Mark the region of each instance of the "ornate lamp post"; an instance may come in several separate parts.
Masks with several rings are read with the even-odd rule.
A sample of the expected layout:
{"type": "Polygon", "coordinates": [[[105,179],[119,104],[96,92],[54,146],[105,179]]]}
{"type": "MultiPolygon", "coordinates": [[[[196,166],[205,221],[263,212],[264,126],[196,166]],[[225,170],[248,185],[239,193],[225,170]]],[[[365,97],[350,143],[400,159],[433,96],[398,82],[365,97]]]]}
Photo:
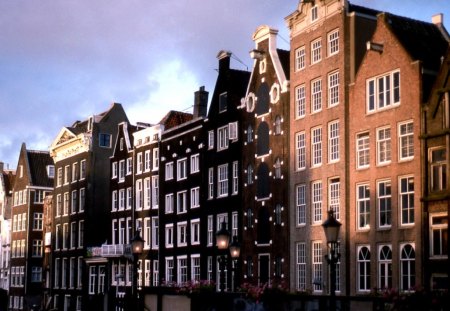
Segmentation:
{"type": "Polygon", "coordinates": [[[224,253],[223,255],[223,251],[227,249],[229,245],[230,238],[230,234],[228,230],[226,228],[226,223],[222,221],[220,230],[216,232],[216,245],[219,250],[221,253],[219,260],[220,279],[219,288],[220,292],[223,292],[225,289],[225,273],[226,259],[224,253]]]}
{"type": "Polygon", "coordinates": [[[328,210],[328,218],[324,221],[322,225],[324,229],[327,241],[327,243],[330,247],[329,253],[325,255],[326,260],[330,267],[330,310],[336,310],[336,299],[335,295],[336,287],[336,265],[340,258],[340,254],[337,249],[338,245],[338,239],[341,223],[335,219],[333,210],[328,210]]]}
{"type": "Polygon", "coordinates": [[[131,251],[133,255],[133,282],[132,287],[133,293],[132,298],[133,296],[133,302],[138,308],[136,309],[139,309],[139,305],[140,297],[138,297],[138,291],[137,293],[138,286],[137,282],[138,276],[138,257],[142,254],[145,241],[141,238],[139,230],[138,232],[137,230],[135,235],[131,240],[131,251]]]}

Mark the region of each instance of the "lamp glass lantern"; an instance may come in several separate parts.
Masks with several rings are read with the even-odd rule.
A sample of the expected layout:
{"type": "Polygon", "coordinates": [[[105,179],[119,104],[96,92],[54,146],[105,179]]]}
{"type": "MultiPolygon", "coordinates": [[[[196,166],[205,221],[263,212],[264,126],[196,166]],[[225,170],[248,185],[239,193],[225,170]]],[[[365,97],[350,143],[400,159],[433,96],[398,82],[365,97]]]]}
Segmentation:
{"type": "Polygon", "coordinates": [[[329,210],[328,213],[328,217],[326,221],[324,221],[322,225],[324,229],[328,245],[329,244],[337,244],[341,223],[334,218],[334,214],[333,210],[329,210]]]}
{"type": "Polygon", "coordinates": [[[222,221],[220,230],[216,232],[216,244],[218,248],[218,249],[222,250],[227,249],[229,245],[230,235],[229,231],[226,228],[226,223],[222,221]]]}
{"type": "Polygon", "coordinates": [[[137,255],[138,255],[142,254],[144,245],[144,241],[145,242],[140,235],[139,231],[136,231],[136,233],[132,240],[131,241],[131,248],[132,254],[137,255]]]}
{"type": "Polygon", "coordinates": [[[233,236],[233,238],[232,242],[229,246],[231,258],[235,259],[239,258],[241,249],[240,245],[237,240],[237,236],[233,236]]]}

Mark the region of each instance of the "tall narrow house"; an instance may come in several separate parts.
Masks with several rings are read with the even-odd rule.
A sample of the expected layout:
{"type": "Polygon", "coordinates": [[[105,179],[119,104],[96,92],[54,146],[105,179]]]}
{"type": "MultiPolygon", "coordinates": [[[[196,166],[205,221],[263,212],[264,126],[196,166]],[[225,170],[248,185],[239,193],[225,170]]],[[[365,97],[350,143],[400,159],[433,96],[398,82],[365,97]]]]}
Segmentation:
{"type": "MultiPolygon", "coordinates": [[[[349,200],[347,205],[349,209],[350,256],[347,260],[350,264],[348,281],[351,294],[369,293],[375,288],[380,290],[394,288],[404,293],[425,285],[423,272],[424,262],[440,264],[436,257],[423,253],[428,242],[424,239],[428,220],[440,222],[439,213],[431,213],[429,219],[424,206],[433,207],[420,198],[424,192],[427,199],[435,198],[435,194],[445,192],[444,188],[430,192],[424,190],[426,178],[420,173],[423,165],[422,141],[420,137],[422,124],[421,106],[427,99],[449,45],[447,40],[437,25],[381,12],[377,17],[376,31],[367,43],[367,50],[350,91],[349,128],[349,200]]],[[[437,140],[430,141],[432,148],[426,151],[437,157],[446,154],[437,140]]],[[[445,123],[432,125],[432,130],[445,123]]]]}
{"type": "Polygon", "coordinates": [[[87,120],[75,122],[72,126],[62,128],[50,147],[50,152],[55,164],[55,188],[53,196],[52,251],[52,274],[53,307],[62,310],[72,309],[79,310],[85,309],[82,305],[89,305],[91,310],[103,305],[103,296],[105,289],[105,264],[96,262],[96,258],[90,259],[88,251],[90,247],[103,244],[108,239],[109,223],[107,215],[110,211],[109,201],[110,193],[110,160],[115,144],[119,123],[128,121],[122,105],[113,103],[108,110],[102,113],[90,116],[87,120]]]}
{"type": "Polygon", "coordinates": [[[12,195],[12,189],[14,182],[15,174],[15,170],[5,169],[3,162],[0,162],[0,288],[6,292],[9,290],[10,243],[11,244],[10,238],[11,234],[11,217],[12,195]]]}
{"type": "Polygon", "coordinates": [[[347,124],[353,116],[349,115],[349,97],[348,86],[352,81],[365,52],[366,44],[374,30],[376,19],[376,11],[353,5],[345,0],[324,0],[320,1],[300,1],[296,10],[285,19],[290,31],[291,47],[290,130],[291,134],[289,144],[291,149],[289,186],[290,200],[290,249],[292,261],[291,280],[291,288],[300,291],[310,291],[316,295],[329,294],[328,266],[324,258],[328,251],[324,230],[321,225],[327,218],[327,211],[333,211],[335,218],[343,224],[338,241],[338,247],[341,257],[337,267],[336,289],[338,294],[349,294],[348,265],[343,263],[348,261],[350,236],[347,228],[350,218],[347,208],[349,191],[348,186],[348,155],[347,124]]]}
{"type": "Polygon", "coordinates": [[[11,240],[11,248],[9,302],[10,310],[22,310],[41,305],[42,293],[43,267],[43,213],[44,197],[53,191],[54,168],[52,159],[48,152],[30,150],[26,149],[24,142],[21,147],[13,189],[11,240]]]}
{"type": "Polygon", "coordinates": [[[243,117],[242,123],[244,144],[242,160],[243,184],[243,215],[242,220],[243,234],[242,257],[244,265],[243,270],[244,281],[263,286],[264,284],[289,286],[289,207],[288,203],[289,157],[289,51],[277,49],[277,35],[278,31],[267,26],[258,27],[252,36],[255,46],[250,55],[254,61],[251,76],[241,106],[243,117]]]}

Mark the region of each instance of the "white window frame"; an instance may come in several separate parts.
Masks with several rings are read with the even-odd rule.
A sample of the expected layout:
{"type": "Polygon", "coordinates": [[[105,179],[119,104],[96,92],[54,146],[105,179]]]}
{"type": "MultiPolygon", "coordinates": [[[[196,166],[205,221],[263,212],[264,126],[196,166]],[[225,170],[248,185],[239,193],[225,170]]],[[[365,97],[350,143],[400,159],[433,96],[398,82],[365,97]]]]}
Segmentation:
{"type": "Polygon", "coordinates": [[[431,213],[429,217],[429,227],[430,233],[429,231],[430,241],[430,252],[429,257],[435,259],[443,259],[448,258],[448,249],[447,251],[447,255],[444,251],[445,249],[443,244],[448,242],[444,240],[444,236],[447,235],[448,240],[448,218],[447,213],[443,213],[431,213]],[[440,249],[436,251],[435,247],[438,243],[435,242],[435,238],[439,238],[440,244],[440,249]],[[434,223],[433,221],[436,217],[437,218],[444,220],[440,223],[434,223]],[[445,232],[447,232],[446,234],[442,234],[445,232]],[[434,234],[437,233],[437,236],[434,234]]]}
{"type": "Polygon", "coordinates": [[[376,191],[377,199],[377,204],[378,210],[377,215],[379,228],[390,228],[392,225],[392,184],[390,180],[382,180],[377,182],[377,193],[376,191]],[[380,194],[380,188],[382,184],[386,184],[385,188],[389,187],[389,193],[380,194]],[[386,219],[382,224],[382,215],[385,214],[386,219]],[[382,206],[386,207],[381,211],[382,206]],[[383,200],[384,204],[381,203],[383,200]],[[389,206],[388,208],[387,203],[389,206]]]}
{"type": "Polygon", "coordinates": [[[321,38],[317,38],[311,42],[311,65],[318,63],[322,60],[322,40],[321,38]]]}
{"type": "Polygon", "coordinates": [[[183,247],[187,246],[188,237],[188,233],[187,222],[185,221],[181,222],[178,222],[177,225],[177,247],[183,247]]]}
{"type": "Polygon", "coordinates": [[[167,162],[165,165],[165,180],[172,180],[173,178],[173,169],[174,163],[172,162],[167,162]]]}
{"type": "Polygon", "coordinates": [[[357,263],[356,271],[357,269],[357,291],[366,293],[372,291],[371,284],[371,261],[370,257],[371,257],[370,245],[361,245],[357,247],[356,259],[357,263]],[[363,254],[362,251],[363,249],[367,249],[368,253],[363,254]],[[363,283],[361,283],[361,279],[363,279],[363,283]],[[360,256],[361,253],[364,256],[360,256]],[[368,256],[370,258],[367,258],[367,254],[368,256]]]}
{"type": "Polygon", "coordinates": [[[217,197],[219,198],[228,196],[228,163],[220,165],[217,168],[217,197]]]}
{"type": "Polygon", "coordinates": [[[165,212],[166,214],[171,213],[173,213],[174,209],[174,194],[172,193],[170,193],[165,195],[165,212]]]}
{"type": "Polygon", "coordinates": [[[399,250],[400,254],[400,265],[399,263],[400,268],[399,287],[401,292],[413,292],[416,284],[415,280],[417,271],[415,268],[416,260],[417,257],[415,247],[415,243],[402,243],[399,250]],[[411,246],[412,252],[408,253],[404,250],[408,245],[411,246]],[[404,284],[405,279],[407,282],[407,284],[404,284]]]}
{"type": "Polygon", "coordinates": [[[330,179],[329,180],[328,197],[329,202],[328,204],[330,209],[334,211],[334,217],[338,220],[340,220],[340,178],[332,178],[330,179]]]}
{"type": "Polygon", "coordinates": [[[406,161],[414,159],[414,124],[412,120],[402,122],[398,124],[398,143],[399,161],[406,161]]]}
{"type": "Polygon", "coordinates": [[[339,92],[340,78],[339,71],[336,71],[329,74],[328,75],[328,106],[330,107],[334,107],[338,105],[340,101],[339,98],[339,92]]]}
{"type": "Polygon", "coordinates": [[[299,71],[305,68],[306,60],[305,62],[306,55],[306,51],[305,46],[301,46],[295,50],[295,71],[299,71]]]}
{"type": "Polygon", "coordinates": [[[232,195],[234,195],[238,194],[239,188],[239,183],[238,185],[239,177],[239,172],[238,161],[234,161],[232,165],[232,195]]]}
{"type": "Polygon", "coordinates": [[[361,133],[357,134],[356,139],[356,157],[357,169],[364,169],[369,167],[370,165],[370,136],[368,132],[363,132],[365,133],[361,133]]]}
{"type": "Polygon", "coordinates": [[[318,180],[320,181],[315,181],[311,183],[311,199],[312,205],[311,203],[312,211],[312,223],[315,224],[321,224],[322,222],[322,200],[323,188],[322,181],[318,180]]]}
{"type": "Polygon", "coordinates": [[[185,158],[177,160],[177,181],[186,179],[187,177],[187,158],[185,158]]]}
{"type": "Polygon", "coordinates": [[[387,244],[382,244],[384,245],[379,245],[378,254],[378,288],[383,289],[392,288],[392,280],[393,276],[392,271],[392,263],[393,265],[392,256],[392,246],[387,244]],[[389,253],[381,253],[385,246],[389,248],[389,253]],[[386,258],[390,255],[391,258],[386,258]]]}
{"type": "Polygon", "coordinates": [[[388,125],[387,127],[383,127],[379,128],[376,129],[376,134],[377,156],[377,164],[380,165],[386,165],[391,163],[392,153],[392,142],[391,144],[392,133],[391,129],[388,125]]]}
{"type": "Polygon", "coordinates": [[[356,201],[357,217],[356,221],[358,230],[366,230],[370,229],[371,204],[370,195],[370,188],[369,183],[364,183],[356,185],[356,201]]]}
{"type": "Polygon", "coordinates": [[[318,167],[322,165],[323,157],[323,151],[322,144],[323,138],[322,131],[322,127],[316,127],[311,129],[311,166],[314,167],[318,167]]]}
{"type": "Polygon", "coordinates": [[[322,246],[322,242],[320,241],[312,241],[312,250],[311,248],[312,254],[312,274],[313,292],[315,293],[319,293],[323,291],[323,260],[324,256],[321,254],[323,253],[322,246]]]}
{"type": "Polygon", "coordinates": [[[298,242],[297,244],[296,242],[296,287],[297,291],[301,292],[305,292],[307,288],[306,283],[307,268],[306,261],[306,243],[302,242],[298,242]]]}
{"type": "Polygon", "coordinates": [[[200,243],[200,219],[198,218],[196,219],[191,220],[191,226],[190,230],[191,240],[191,245],[199,245],[200,243]]]}
{"type": "Polygon", "coordinates": [[[296,111],[295,109],[296,115],[296,119],[304,118],[306,114],[306,88],[304,84],[300,85],[295,88],[295,105],[296,111]]]}
{"type": "Polygon", "coordinates": [[[395,70],[385,74],[371,78],[366,81],[366,105],[367,113],[371,113],[391,108],[400,105],[401,99],[401,79],[399,70],[395,70]]]}
{"type": "Polygon", "coordinates": [[[340,159],[340,125],[339,120],[331,122],[328,125],[328,158],[330,163],[334,163],[339,161],[340,159]]]}
{"type": "Polygon", "coordinates": [[[414,225],[415,221],[415,199],[414,201],[415,193],[414,185],[415,187],[415,181],[413,176],[400,176],[398,183],[398,192],[399,196],[398,203],[401,222],[401,226],[409,226],[414,225]],[[406,188],[404,187],[406,181],[406,188]],[[410,188],[412,184],[412,189],[410,188]]]}
{"type": "Polygon", "coordinates": [[[319,78],[311,81],[311,113],[313,114],[321,111],[322,109],[323,103],[322,105],[323,100],[322,89],[322,82],[321,78],[319,78]]]}
{"type": "Polygon", "coordinates": [[[152,161],[153,161],[152,165],[152,169],[153,171],[157,171],[159,168],[159,148],[153,148],[152,152],[153,154],[152,161]]]}
{"type": "Polygon", "coordinates": [[[328,56],[331,56],[339,53],[339,29],[335,29],[327,34],[328,44],[328,56]]]}
{"type": "Polygon", "coordinates": [[[213,199],[214,197],[214,168],[212,167],[211,166],[208,170],[208,199],[213,199]]]}
{"type": "Polygon", "coordinates": [[[200,187],[194,187],[196,188],[191,188],[190,197],[190,202],[191,202],[190,206],[191,210],[192,208],[196,208],[200,207],[200,187]]]}
{"type": "Polygon", "coordinates": [[[196,173],[200,171],[199,166],[199,154],[195,154],[190,157],[190,172],[191,174],[196,173]]]}
{"type": "Polygon", "coordinates": [[[166,224],[165,227],[165,247],[168,248],[173,248],[174,246],[174,225],[172,224],[166,224]]]}
{"type": "Polygon", "coordinates": [[[217,129],[217,151],[228,149],[229,143],[229,129],[228,125],[227,125],[217,129]]]}
{"type": "Polygon", "coordinates": [[[304,170],[306,167],[306,135],[304,131],[295,134],[295,143],[296,147],[295,164],[296,171],[304,170]]]}
{"type": "Polygon", "coordinates": [[[296,185],[296,226],[302,226],[306,225],[306,185],[304,184],[298,184],[300,185],[296,185]]]}
{"type": "Polygon", "coordinates": [[[176,204],[177,208],[177,214],[187,213],[187,191],[185,190],[183,191],[181,191],[177,192],[176,204]]]}
{"type": "Polygon", "coordinates": [[[209,132],[208,130],[208,149],[213,149],[214,147],[214,140],[215,142],[214,135],[214,130],[210,130],[209,132]]]}

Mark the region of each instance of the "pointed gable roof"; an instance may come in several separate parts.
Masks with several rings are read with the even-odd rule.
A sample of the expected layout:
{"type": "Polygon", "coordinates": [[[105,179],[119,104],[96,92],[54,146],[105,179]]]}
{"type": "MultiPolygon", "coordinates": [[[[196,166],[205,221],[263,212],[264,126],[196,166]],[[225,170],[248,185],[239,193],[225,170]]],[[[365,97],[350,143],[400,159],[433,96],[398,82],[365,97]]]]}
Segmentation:
{"type": "Polygon", "coordinates": [[[164,126],[164,130],[167,130],[192,120],[193,119],[193,115],[191,114],[178,111],[171,110],[161,119],[162,120],[158,123],[164,126]]]}
{"type": "Polygon", "coordinates": [[[445,54],[449,46],[449,42],[447,42],[438,26],[432,23],[420,21],[405,17],[403,17],[388,13],[381,13],[382,17],[405,49],[414,60],[419,60],[423,62],[425,69],[431,70],[437,72],[439,69],[441,63],[441,59],[445,54]]]}
{"type": "Polygon", "coordinates": [[[33,186],[48,187],[53,187],[53,178],[49,178],[47,172],[47,166],[53,165],[53,161],[50,156],[49,152],[43,151],[27,150],[27,158],[29,169],[30,177],[30,181],[33,186]]]}

